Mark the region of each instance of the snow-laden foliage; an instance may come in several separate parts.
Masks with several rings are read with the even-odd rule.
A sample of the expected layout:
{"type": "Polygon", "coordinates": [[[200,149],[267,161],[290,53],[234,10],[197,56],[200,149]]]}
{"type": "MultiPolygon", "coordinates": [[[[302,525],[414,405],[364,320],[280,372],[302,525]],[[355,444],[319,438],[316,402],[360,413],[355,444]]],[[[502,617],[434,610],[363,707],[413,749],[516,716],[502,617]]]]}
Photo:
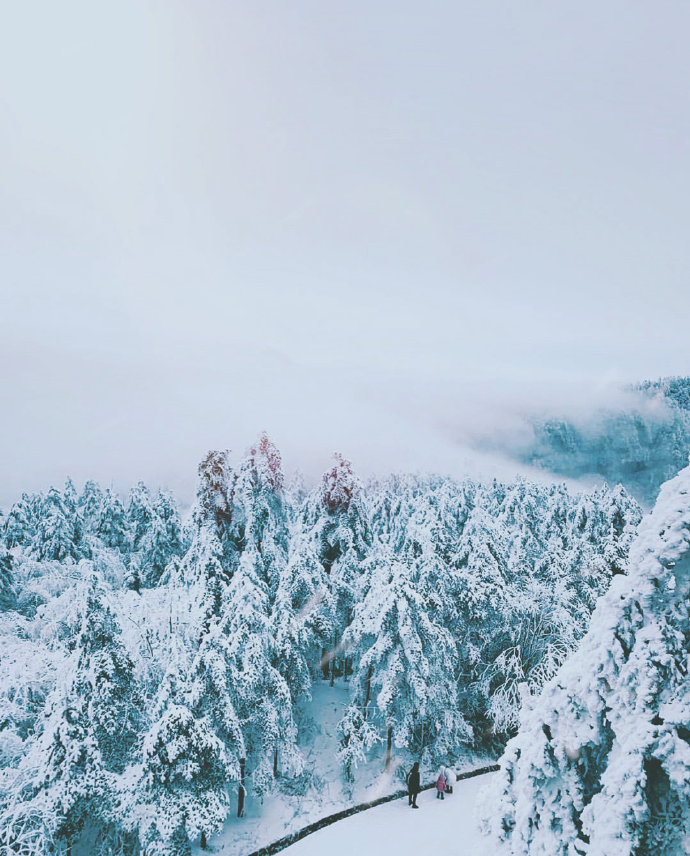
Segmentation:
{"type": "Polygon", "coordinates": [[[205,842],[245,802],[279,788],[292,793],[309,786],[299,735],[311,730],[302,706],[317,679],[350,681],[351,692],[338,727],[343,771],[348,780],[384,744],[389,753],[447,762],[469,748],[485,751],[501,747],[516,728],[523,704],[538,694],[584,635],[597,600],[615,579],[626,580],[629,546],[640,517],[639,507],[623,490],[603,488],[580,494],[523,481],[507,484],[402,476],[364,486],[347,460],[337,454],[320,483],[309,492],[298,482],[287,489],[279,452],[264,433],[233,469],[228,452],[210,452],[200,464],[197,496],[184,523],[171,495],[137,484],[125,500],[89,481],[79,494],[71,483],[43,494],[24,494],[0,521],[0,856],[65,854],[71,846],[95,854],[182,856],[195,838],[205,842]]]}
{"type": "Polygon", "coordinates": [[[13,608],[16,602],[16,590],[14,572],[14,562],[12,554],[8,552],[0,552],[0,611],[8,610],[13,608]]]}
{"type": "Polygon", "coordinates": [[[487,800],[487,829],[493,836],[498,852],[515,856],[652,856],[680,856],[690,849],[690,683],[687,676],[690,656],[690,466],[663,487],[653,513],[644,520],[629,555],[629,574],[616,576],[608,592],[600,599],[583,642],[536,697],[525,699],[519,734],[509,742],[502,760],[500,776],[487,800]]]}
{"type": "Polygon", "coordinates": [[[235,766],[229,758],[226,745],[214,731],[210,717],[194,709],[193,694],[186,690],[178,651],[173,657],[155,699],[151,724],[142,739],[141,763],[131,770],[133,786],[127,799],[126,824],[137,833],[146,853],[174,856],[190,852],[189,839],[209,834],[219,829],[227,815],[229,804],[228,784],[236,777],[235,766]]]}
{"type": "MultiPolygon", "coordinates": [[[[361,709],[364,722],[368,718],[390,732],[396,746],[410,747],[420,753],[430,742],[439,757],[446,757],[457,749],[469,735],[470,730],[459,708],[457,695],[458,653],[452,634],[427,607],[429,597],[420,578],[420,568],[412,561],[401,560],[387,550],[372,558],[367,595],[355,609],[353,620],[345,634],[345,643],[356,651],[357,668],[353,676],[353,696],[355,705],[361,709]]],[[[351,726],[346,733],[352,735],[351,726]]]]}

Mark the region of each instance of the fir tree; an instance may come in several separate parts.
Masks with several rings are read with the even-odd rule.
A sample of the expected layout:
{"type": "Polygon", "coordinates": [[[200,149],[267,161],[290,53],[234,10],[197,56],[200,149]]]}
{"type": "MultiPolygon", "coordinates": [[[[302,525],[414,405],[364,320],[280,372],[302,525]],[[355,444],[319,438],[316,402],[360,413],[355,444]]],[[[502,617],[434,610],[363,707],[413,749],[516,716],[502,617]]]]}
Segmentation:
{"type": "Polygon", "coordinates": [[[119,497],[109,488],[104,492],[97,523],[96,531],[99,538],[106,547],[120,549],[126,548],[127,532],[127,523],[124,509],[119,497]]]}
{"type": "Polygon", "coordinates": [[[233,530],[235,542],[239,550],[251,553],[260,576],[267,586],[271,599],[275,594],[279,580],[286,563],[288,533],[284,502],[283,486],[284,482],[280,453],[264,432],[256,444],[252,446],[240,467],[234,491],[233,514],[233,530]]]}
{"type": "Polygon", "coordinates": [[[90,480],[85,483],[84,488],[78,500],[77,507],[81,515],[85,530],[94,533],[98,531],[104,497],[102,489],[96,482],[90,480]]]}
{"type": "Polygon", "coordinates": [[[71,661],[71,679],[65,691],[57,688],[48,705],[49,713],[43,731],[26,758],[26,766],[32,770],[33,787],[27,810],[28,815],[38,818],[48,837],[52,837],[69,850],[79,839],[86,823],[97,830],[100,839],[112,836],[120,828],[119,803],[115,774],[123,770],[133,746],[141,712],[141,702],[133,678],[133,665],[121,647],[118,628],[103,601],[103,594],[97,581],[93,579],[85,592],[81,630],[71,661]]]}
{"type": "Polygon", "coordinates": [[[90,724],[106,768],[111,771],[121,772],[125,767],[137,738],[143,714],[143,703],[134,673],[134,664],[122,643],[120,626],[105,601],[105,593],[94,576],[87,592],[81,631],[77,646],[79,657],[73,687],[75,692],[87,700],[90,724]]]}
{"type": "Polygon", "coordinates": [[[42,733],[26,763],[31,762],[33,754],[36,768],[34,783],[33,811],[27,811],[28,815],[42,818],[47,835],[66,847],[68,852],[77,841],[87,822],[104,828],[113,823],[117,801],[112,780],[108,775],[89,719],[87,701],[75,688],[65,696],[56,693],[49,704],[50,713],[42,733]]]}
{"type": "Polygon", "coordinates": [[[21,499],[12,505],[4,523],[4,539],[8,548],[25,546],[31,544],[34,538],[36,521],[35,508],[36,502],[27,494],[22,494],[21,499]]]}
{"type": "Polygon", "coordinates": [[[129,542],[131,551],[138,551],[143,540],[151,525],[154,515],[153,506],[149,490],[143,482],[139,482],[130,492],[126,515],[129,542]]]}
{"type": "Polygon", "coordinates": [[[328,618],[334,611],[326,575],[313,550],[312,540],[305,531],[301,521],[296,521],[291,537],[288,562],[280,576],[277,590],[271,612],[271,629],[275,642],[274,665],[286,680],[293,700],[310,696],[311,678],[309,663],[314,661],[319,651],[331,638],[333,625],[328,618]]]}
{"type": "MultiPolygon", "coordinates": [[[[342,636],[352,617],[354,605],[363,588],[362,564],[371,542],[368,514],[361,484],[354,474],[351,463],[335,452],[333,466],[323,476],[314,526],[314,535],[318,545],[317,552],[323,567],[328,576],[332,600],[332,611],[333,635],[329,651],[324,649],[322,661],[330,673],[330,681],[333,686],[336,669],[336,662],[342,636]]],[[[347,661],[342,671],[347,672],[347,661]]]]}
{"type": "Polygon", "coordinates": [[[420,752],[433,743],[435,753],[443,757],[455,751],[470,736],[470,730],[458,709],[456,676],[457,656],[453,639],[447,630],[430,619],[424,598],[419,590],[419,571],[412,563],[400,561],[395,555],[382,551],[373,562],[370,588],[364,600],[356,607],[353,620],[345,635],[345,641],[354,651],[357,664],[353,678],[353,691],[356,706],[361,710],[363,720],[376,721],[386,729],[389,757],[393,743],[420,752]]]}
{"type": "Polygon", "coordinates": [[[75,523],[75,514],[71,507],[65,502],[60,492],[56,488],[51,488],[43,501],[40,514],[32,543],[32,555],[41,560],[56,560],[60,561],[70,558],[76,561],[84,556],[81,548],[78,529],[75,523]]]}
{"type": "Polygon", "coordinates": [[[14,573],[14,561],[12,555],[8,552],[2,550],[2,545],[0,545],[0,611],[6,611],[14,608],[16,604],[16,587],[14,573]]]}
{"type": "Polygon", "coordinates": [[[208,835],[220,828],[228,813],[229,801],[227,788],[230,782],[227,752],[221,740],[214,734],[206,717],[195,715],[190,707],[178,655],[173,658],[159,690],[153,715],[153,722],[143,740],[141,772],[130,815],[137,826],[140,839],[146,853],[154,853],[158,856],[190,856],[190,839],[208,835]]]}
{"type": "Polygon", "coordinates": [[[296,744],[297,732],[293,717],[291,696],[287,683],[275,666],[275,645],[270,626],[268,588],[262,577],[262,563],[257,553],[244,551],[229,583],[219,630],[225,638],[233,706],[241,722],[247,761],[250,766],[255,790],[260,795],[268,790],[274,777],[276,752],[280,753],[283,770],[289,774],[299,771],[303,763],[296,744]]]}
{"type": "Polygon", "coordinates": [[[210,451],[198,467],[198,474],[199,478],[194,516],[198,524],[207,523],[212,520],[217,528],[217,535],[221,541],[225,540],[226,534],[232,520],[232,500],[235,478],[229,462],[229,450],[222,451],[210,451]]]}

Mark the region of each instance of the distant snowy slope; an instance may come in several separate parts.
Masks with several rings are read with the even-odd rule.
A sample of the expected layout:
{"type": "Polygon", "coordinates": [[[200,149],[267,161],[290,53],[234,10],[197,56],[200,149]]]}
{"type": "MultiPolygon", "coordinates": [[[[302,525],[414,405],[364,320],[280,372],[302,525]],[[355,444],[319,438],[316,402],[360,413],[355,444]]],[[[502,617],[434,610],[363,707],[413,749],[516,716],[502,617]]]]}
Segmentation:
{"type": "Polygon", "coordinates": [[[655,502],[661,484],[687,465],[690,452],[690,378],[668,378],[660,381],[648,381],[626,390],[611,390],[610,400],[588,403],[563,401],[525,412],[524,417],[529,430],[506,436],[498,444],[499,451],[511,453],[521,464],[552,472],[558,476],[595,482],[604,479],[610,486],[620,483],[640,501],[650,506],[655,502]]]}
{"type": "Polygon", "coordinates": [[[461,856],[488,856],[487,843],[479,832],[475,809],[476,795],[490,774],[479,778],[464,780],[456,784],[453,794],[441,801],[436,798],[435,791],[424,791],[419,798],[419,810],[415,811],[409,807],[405,798],[361,813],[314,833],[283,851],[286,856],[345,856],[390,853],[400,856],[422,856],[439,853],[461,856]]]}

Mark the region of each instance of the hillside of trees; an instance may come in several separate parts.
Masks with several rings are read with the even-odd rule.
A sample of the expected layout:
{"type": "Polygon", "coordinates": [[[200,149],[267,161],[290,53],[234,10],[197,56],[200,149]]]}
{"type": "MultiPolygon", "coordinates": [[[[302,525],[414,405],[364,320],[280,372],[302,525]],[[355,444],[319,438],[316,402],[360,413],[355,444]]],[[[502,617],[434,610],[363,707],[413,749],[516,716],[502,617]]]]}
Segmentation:
{"type": "Polygon", "coordinates": [[[534,434],[532,441],[516,454],[523,462],[569,478],[603,479],[610,484],[622,484],[641,502],[650,507],[654,504],[661,485],[687,465],[690,445],[690,378],[675,377],[638,384],[630,391],[641,394],[638,405],[624,408],[618,406],[588,414],[577,420],[555,416],[533,418],[530,423],[534,434]]]}
{"type": "Polygon", "coordinates": [[[92,854],[182,856],[196,840],[204,847],[232,811],[276,789],[310,789],[302,748],[310,727],[305,706],[315,682],[348,680],[350,702],[339,723],[341,775],[351,781],[374,748],[406,752],[429,763],[460,757],[468,748],[498,753],[517,729],[521,708],[540,692],[586,633],[597,600],[629,566],[629,549],[642,515],[639,504],[620,486],[572,494],[563,485],[461,481],[438,477],[397,476],[364,486],[344,457],[337,455],[313,490],[286,484],[279,451],[264,434],[234,469],[226,451],[211,451],[200,464],[196,501],[184,521],[171,494],[136,485],[125,499],[92,482],[20,497],[0,523],[0,853],[67,854],[87,840],[92,854]]]}

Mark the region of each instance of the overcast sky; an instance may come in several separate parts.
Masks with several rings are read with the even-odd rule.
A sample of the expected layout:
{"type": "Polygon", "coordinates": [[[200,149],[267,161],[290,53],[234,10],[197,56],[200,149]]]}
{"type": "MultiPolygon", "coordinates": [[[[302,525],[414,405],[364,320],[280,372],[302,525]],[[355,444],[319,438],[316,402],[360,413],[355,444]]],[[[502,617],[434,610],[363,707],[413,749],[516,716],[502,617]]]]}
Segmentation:
{"type": "Polygon", "coordinates": [[[603,389],[612,382],[690,372],[689,316],[690,138],[690,4],[684,1],[406,2],[402,0],[188,0],[6,3],[0,29],[0,258],[2,378],[0,504],[71,474],[124,485],[140,477],[189,491],[199,456],[212,445],[242,450],[265,427],[283,449],[288,468],[322,471],[330,451],[340,447],[363,470],[425,467],[460,472],[466,463],[447,425],[475,420],[484,399],[493,414],[497,395],[520,401],[537,384],[603,389]]]}

